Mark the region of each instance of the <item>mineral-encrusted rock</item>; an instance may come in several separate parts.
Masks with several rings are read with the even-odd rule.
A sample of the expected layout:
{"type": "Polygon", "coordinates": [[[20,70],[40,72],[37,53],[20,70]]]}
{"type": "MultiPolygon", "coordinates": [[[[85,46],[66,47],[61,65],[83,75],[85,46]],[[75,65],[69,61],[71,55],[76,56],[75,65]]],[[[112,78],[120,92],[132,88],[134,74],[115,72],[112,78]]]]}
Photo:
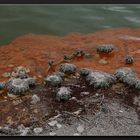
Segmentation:
{"type": "Polygon", "coordinates": [[[45,83],[46,85],[57,86],[61,85],[61,84],[63,81],[61,77],[55,74],[51,75],[50,75],[45,78],[45,83]]]}
{"type": "Polygon", "coordinates": [[[71,98],[72,90],[68,87],[60,87],[58,90],[58,91],[56,95],[56,100],[60,101],[63,100],[69,100],[71,98]]]}
{"type": "Polygon", "coordinates": [[[66,54],[64,54],[63,59],[67,61],[72,59],[71,56],[70,56],[66,54]]]}
{"type": "Polygon", "coordinates": [[[89,84],[91,86],[95,88],[107,88],[113,84],[113,83],[116,79],[114,76],[104,72],[98,71],[93,71],[91,72],[90,72],[88,76],[87,75],[86,80],[89,84]]]}
{"type": "Polygon", "coordinates": [[[114,72],[116,73],[114,74],[117,79],[123,82],[124,77],[128,76],[127,75],[131,76],[135,76],[135,72],[134,69],[127,67],[123,67],[118,69],[114,72]]]}
{"type": "Polygon", "coordinates": [[[82,49],[78,48],[77,48],[74,53],[73,55],[79,57],[86,55],[85,54],[85,53],[82,49]]]}
{"type": "Polygon", "coordinates": [[[123,79],[123,83],[127,84],[127,85],[135,87],[136,84],[138,79],[136,76],[128,75],[126,75],[123,79]]]}
{"type": "Polygon", "coordinates": [[[80,76],[87,76],[92,70],[85,68],[82,68],[82,70],[81,68],[79,72],[80,76]]]}
{"type": "Polygon", "coordinates": [[[99,53],[111,53],[114,49],[114,45],[110,44],[105,44],[97,46],[96,50],[98,54],[99,53]]]}
{"type": "Polygon", "coordinates": [[[137,89],[140,89],[140,79],[139,78],[135,76],[128,75],[123,78],[123,83],[127,84],[128,86],[133,87],[137,89]]]}
{"type": "Polygon", "coordinates": [[[63,64],[61,64],[60,67],[60,71],[61,71],[67,74],[74,74],[76,71],[76,65],[67,63],[63,64]]]}
{"type": "Polygon", "coordinates": [[[116,78],[120,81],[129,86],[137,89],[140,89],[140,80],[137,76],[135,72],[132,68],[124,67],[123,68],[117,69],[115,73],[116,78]]]}
{"type": "Polygon", "coordinates": [[[20,95],[20,94],[25,92],[30,89],[29,88],[28,82],[25,81],[25,80],[18,78],[13,78],[11,79],[10,79],[6,85],[7,85],[7,89],[10,91],[8,92],[16,95],[20,95]]]}
{"type": "Polygon", "coordinates": [[[126,55],[125,60],[125,64],[133,64],[134,60],[132,56],[130,55],[126,55]]]}
{"type": "Polygon", "coordinates": [[[3,90],[5,87],[5,82],[0,82],[0,90],[3,90]]]}

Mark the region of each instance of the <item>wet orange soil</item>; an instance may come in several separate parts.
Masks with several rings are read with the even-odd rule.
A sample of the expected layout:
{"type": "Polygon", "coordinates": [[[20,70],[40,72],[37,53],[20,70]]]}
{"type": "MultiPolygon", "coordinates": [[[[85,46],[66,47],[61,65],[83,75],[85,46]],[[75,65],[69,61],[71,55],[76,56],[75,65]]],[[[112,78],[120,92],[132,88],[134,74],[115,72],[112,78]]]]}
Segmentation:
{"type": "MultiPolygon", "coordinates": [[[[76,64],[79,68],[83,67],[92,68],[99,70],[101,70],[112,73],[117,68],[124,66],[126,66],[124,62],[124,56],[127,54],[132,54],[134,57],[134,64],[130,66],[135,68],[140,77],[140,62],[139,64],[140,56],[140,29],[118,28],[120,29],[108,29],[104,30],[94,33],[86,34],[74,33],[64,36],[38,35],[30,34],[18,37],[14,41],[9,44],[0,47],[0,82],[7,79],[1,76],[4,72],[8,72],[12,69],[10,65],[18,66],[21,65],[26,67],[30,69],[32,75],[36,76],[41,80],[47,73],[48,64],[47,63],[50,59],[58,62],[62,59],[64,54],[69,54],[73,53],[76,48],[81,48],[87,53],[89,53],[93,56],[89,57],[77,59],[75,59],[70,62],[76,64]],[[116,46],[116,48],[111,54],[107,56],[108,55],[101,56],[96,53],[96,46],[101,44],[112,44],[116,46]],[[104,65],[99,63],[99,59],[105,59],[109,63],[104,65]]],[[[55,68],[55,70],[58,69],[58,64],[55,68]]]]}

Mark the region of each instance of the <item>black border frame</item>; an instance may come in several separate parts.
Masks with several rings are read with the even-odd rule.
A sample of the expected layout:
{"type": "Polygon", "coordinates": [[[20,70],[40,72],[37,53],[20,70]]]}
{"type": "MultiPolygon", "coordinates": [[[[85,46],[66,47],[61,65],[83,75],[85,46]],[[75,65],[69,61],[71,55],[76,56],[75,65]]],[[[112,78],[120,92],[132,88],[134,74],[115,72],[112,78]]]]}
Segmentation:
{"type": "Polygon", "coordinates": [[[140,1],[140,0],[0,0],[0,4],[138,4],[140,1]]]}
{"type": "MultiPolygon", "coordinates": [[[[5,5],[14,4],[140,4],[140,0],[0,0],[0,4],[7,4],[5,5]]],[[[98,139],[110,139],[108,138],[115,139],[124,139],[126,138],[127,140],[130,139],[134,139],[139,137],[135,136],[137,137],[127,137],[129,136],[118,137],[112,136],[110,137],[106,136],[108,137],[101,136],[103,137],[96,136],[96,137],[94,136],[93,140],[98,139]]],[[[26,139],[23,137],[18,137],[20,136],[15,137],[7,136],[5,137],[1,136],[1,138],[5,138],[8,139],[15,138],[13,139],[17,138],[17,139],[19,138],[24,139],[22,138],[26,139]]],[[[36,136],[28,137],[27,135],[27,137],[32,139],[33,137],[33,139],[36,138],[34,139],[46,138],[46,136],[44,137],[36,136]]],[[[54,137],[47,136],[47,138],[51,138],[59,140],[58,139],[59,137],[56,136],[54,137]]],[[[78,136],[80,137],[76,137],[76,139],[87,138],[88,137],[83,136],[78,136]]],[[[65,138],[70,138],[72,137],[67,137],[63,136],[62,138],[61,136],[60,139],[65,138]]],[[[89,135],[88,138],[93,138],[91,137],[89,135]]],[[[75,138],[74,136],[71,138],[75,138]]]]}

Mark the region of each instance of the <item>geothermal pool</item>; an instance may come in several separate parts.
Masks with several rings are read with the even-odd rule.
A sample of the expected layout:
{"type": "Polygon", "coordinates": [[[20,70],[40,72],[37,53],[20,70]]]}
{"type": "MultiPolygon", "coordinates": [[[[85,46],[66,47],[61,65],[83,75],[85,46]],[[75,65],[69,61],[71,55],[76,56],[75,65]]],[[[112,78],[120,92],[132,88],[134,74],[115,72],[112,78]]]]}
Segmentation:
{"type": "Polygon", "coordinates": [[[0,45],[1,45],[9,43],[17,37],[26,34],[31,33],[38,34],[61,35],[61,36],[66,35],[71,32],[90,33],[92,33],[99,30],[110,28],[127,27],[135,28],[139,28],[140,19],[139,14],[140,16],[140,5],[138,4],[133,5],[129,4],[96,4],[90,5],[86,4],[86,5],[79,4],[73,5],[75,4],[67,5],[65,4],[61,5],[57,5],[51,4],[53,5],[0,5],[0,45]]]}

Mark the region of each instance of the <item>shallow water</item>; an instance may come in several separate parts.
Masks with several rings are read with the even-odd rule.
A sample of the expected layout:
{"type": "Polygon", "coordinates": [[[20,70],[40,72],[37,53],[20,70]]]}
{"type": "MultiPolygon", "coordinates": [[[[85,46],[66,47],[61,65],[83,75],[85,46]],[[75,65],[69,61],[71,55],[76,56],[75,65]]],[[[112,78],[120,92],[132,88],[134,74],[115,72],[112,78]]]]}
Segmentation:
{"type": "Polygon", "coordinates": [[[77,32],[88,33],[112,27],[129,27],[138,28],[140,25],[140,4],[132,5],[120,4],[122,5],[114,4],[106,5],[108,4],[88,5],[66,5],[62,4],[64,5],[0,5],[0,45],[1,45],[9,43],[17,37],[17,36],[30,33],[41,34],[63,35],[67,34],[71,32],[77,32]]]}

